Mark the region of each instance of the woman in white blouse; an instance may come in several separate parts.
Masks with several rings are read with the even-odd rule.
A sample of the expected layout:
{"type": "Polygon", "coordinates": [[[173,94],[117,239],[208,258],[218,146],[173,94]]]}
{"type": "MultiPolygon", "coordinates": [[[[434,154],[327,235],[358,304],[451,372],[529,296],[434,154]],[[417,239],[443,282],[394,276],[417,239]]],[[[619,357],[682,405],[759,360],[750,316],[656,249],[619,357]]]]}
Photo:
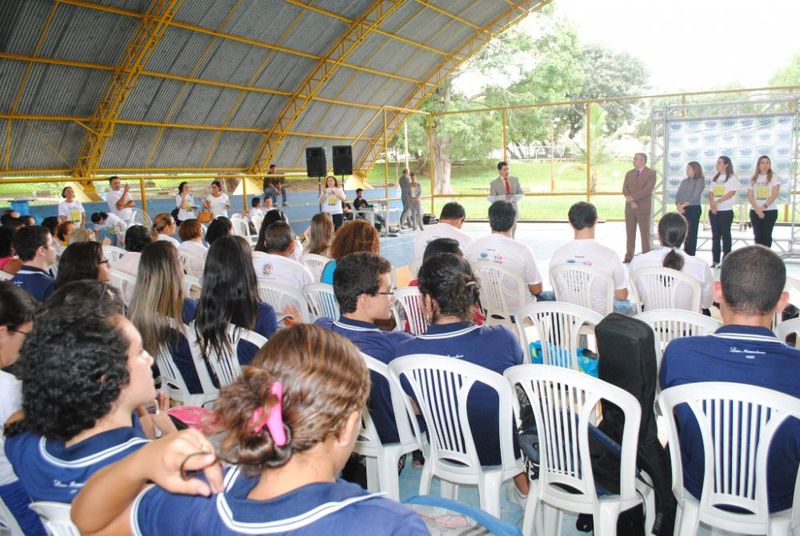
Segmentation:
{"type": "Polygon", "coordinates": [[[194,199],[190,192],[190,188],[189,183],[184,181],[179,184],[178,191],[175,200],[178,211],[177,219],[180,221],[196,218],[195,208],[196,208],[194,199]]]}
{"type": "Polygon", "coordinates": [[[729,254],[732,246],[731,227],[734,215],[733,210],[735,204],[739,179],[735,176],[732,162],[728,156],[720,156],[716,162],[716,173],[712,180],[708,193],[709,205],[709,215],[712,232],[712,269],[720,264],[720,251],[723,256],[729,254]]]}
{"type": "Polygon", "coordinates": [[[780,179],[772,173],[770,157],[763,155],[758,158],[755,172],[751,178],[751,183],[748,189],[748,198],[751,206],[750,219],[753,230],[755,243],[770,248],[772,244],[772,233],[778,214],[776,201],[780,193],[780,179]]]}
{"type": "Polygon", "coordinates": [[[343,189],[338,186],[338,182],[336,178],[329,175],[326,179],[326,187],[323,191],[319,199],[322,208],[322,212],[329,213],[333,220],[335,229],[338,230],[343,223],[343,206],[346,196],[343,189]]]}
{"type": "Polygon", "coordinates": [[[218,179],[211,182],[211,193],[205,198],[204,206],[210,210],[215,218],[221,216],[229,217],[227,209],[231,207],[228,195],[222,192],[222,184],[218,179]]]}
{"type": "Polygon", "coordinates": [[[167,213],[158,213],[153,219],[153,225],[151,229],[151,236],[154,241],[157,240],[167,241],[173,244],[174,247],[179,248],[180,242],[171,236],[175,233],[176,225],[171,215],[167,213]]]}

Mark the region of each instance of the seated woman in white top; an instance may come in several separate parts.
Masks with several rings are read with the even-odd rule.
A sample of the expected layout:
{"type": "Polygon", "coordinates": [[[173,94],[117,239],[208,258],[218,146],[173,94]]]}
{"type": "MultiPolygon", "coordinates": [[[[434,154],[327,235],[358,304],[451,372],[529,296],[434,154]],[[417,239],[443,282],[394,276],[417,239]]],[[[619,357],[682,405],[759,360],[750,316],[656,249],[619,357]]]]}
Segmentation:
{"type": "MultiPolygon", "coordinates": [[[[671,212],[664,215],[658,224],[658,235],[662,248],[634,257],[630,269],[631,273],[641,269],[661,266],[681,271],[697,280],[701,287],[701,308],[706,315],[712,303],[712,288],[713,278],[711,270],[707,262],[698,257],[689,255],[680,249],[686,237],[688,229],[688,223],[683,216],[675,212],[671,212]]],[[[687,288],[677,292],[676,304],[679,309],[690,310],[690,294],[687,288]]],[[[647,309],[647,297],[642,288],[637,288],[639,294],[647,309]]]]}
{"type": "Polygon", "coordinates": [[[370,389],[369,371],[356,347],[346,339],[319,326],[302,324],[280,331],[259,351],[253,366],[244,368],[239,379],[221,391],[215,407],[224,435],[219,448],[219,457],[232,464],[223,475],[211,442],[194,429],[152,443],[92,478],[73,505],[72,517],[82,534],[292,534],[298,536],[316,534],[370,534],[374,536],[430,534],[420,517],[406,507],[337,477],[352,451],[370,389]],[[203,469],[204,479],[186,473],[203,469]]]}
{"type": "Polygon", "coordinates": [[[190,188],[189,183],[184,181],[179,184],[178,193],[175,198],[176,206],[178,209],[178,214],[177,219],[182,222],[192,218],[196,218],[195,209],[196,208],[194,199],[190,192],[190,188]]]}
{"type": "Polygon", "coordinates": [[[213,180],[210,187],[211,192],[205,199],[204,206],[210,210],[215,218],[221,216],[228,217],[227,209],[231,207],[228,195],[222,192],[222,183],[218,180],[213,180]]]}
{"type": "Polygon", "coordinates": [[[174,220],[170,213],[158,213],[153,219],[153,224],[151,230],[151,236],[153,240],[161,240],[169,242],[178,249],[180,242],[171,236],[175,233],[176,225],[174,220]]]}
{"type": "Polygon", "coordinates": [[[190,275],[197,277],[202,277],[206,256],[209,249],[203,243],[203,228],[197,219],[192,218],[182,222],[177,230],[181,241],[178,251],[184,260],[183,265],[183,269],[190,275]]]}
{"type": "Polygon", "coordinates": [[[152,241],[147,228],[141,225],[133,225],[127,229],[125,236],[125,249],[128,252],[110,267],[116,270],[120,270],[135,277],[137,274],[141,251],[152,241]]]}

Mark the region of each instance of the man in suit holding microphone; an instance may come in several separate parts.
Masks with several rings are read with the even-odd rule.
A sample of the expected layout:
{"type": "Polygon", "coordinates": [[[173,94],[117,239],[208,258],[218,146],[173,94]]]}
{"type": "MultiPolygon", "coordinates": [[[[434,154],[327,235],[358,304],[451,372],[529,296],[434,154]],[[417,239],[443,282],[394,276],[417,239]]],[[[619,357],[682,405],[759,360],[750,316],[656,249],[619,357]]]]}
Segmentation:
{"type": "Polygon", "coordinates": [[[646,166],[647,156],[643,153],[636,153],[633,159],[634,169],[629,170],[625,175],[622,192],[626,199],[625,210],[626,233],[627,237],[626,252],[624,259],[625,263],[631,262],[634,254],[637,224],[640,231],[643,254],[650,250],[651,197],[656,181],[656,172],[646,166]]]}
{"type": "Polygon", "coordinates": [[[509,167],[506,161],[502,161],[497,164],[497,168],[499,172],[499,176],[490,183],[489,201],[492,202],[499,200],[508,201],[517,209],[517,202],[524,194],[517,177],[509,176],[509,167]]]}

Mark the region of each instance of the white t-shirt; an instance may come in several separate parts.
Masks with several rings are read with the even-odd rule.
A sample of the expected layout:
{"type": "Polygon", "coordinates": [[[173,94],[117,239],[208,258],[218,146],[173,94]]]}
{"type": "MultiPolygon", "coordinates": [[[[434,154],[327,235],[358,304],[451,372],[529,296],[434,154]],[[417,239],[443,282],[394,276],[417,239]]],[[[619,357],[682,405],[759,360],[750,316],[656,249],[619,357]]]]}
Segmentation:
{"type": "Polygon", "coordinates": [[[414,241],[414,258],[421,260],[428,244],[432,241],[439,238],[450,238],[459,242],[460,248],[463,254],[469,249],[473,242],[472,237],[459,229],[447,223],[437,223],[437,224],[426,226],[424,230],[417,234],[414,241]]]}
{"type": "Polygon", "coordinates": [[[314,282],[311,272],[303,265],[291,259],[279,255],[264,253],[252,259],[257,277],[261,280],[272,282],[292,287],[302,292],[303,289],[306,285],[314,282]]]}
{"type": "MultiPolygon", "coordinates": [[[[533,253],[529,246],[512,238],[499,234],[494,233],[476,240],[464,254],[466,259],[470,262],[481,260],[486,260],[499,263],[519,276],[528,286],[542,283],[542,279],[537,267],[533,253]]],[[[518,296],[513,288],[504,289],[508,306],[514,311],[522,307],[527,303],[533,301],[534,297],[530,292],[526,292],[524,297],[518,296]]]]}
{"type": "MultiPolygon", "coordinates": [[[[716,182],[712,180],[710,184],[710,188],[714,196],[715,200],[717,200],[730,192],[737,192],[739,187],[739,179],[734,175],[730,176],[726,182],[725,179],[725,175],[720,175],[716,182]]],[[[734,205],[737,203],[737,197],[735,194],[729,199],[722,202],[718,202],[717,211],[726,211],[733,210],[734,205]]]]}
{"type": "MultiPolygon", "coordinates": [[[[115,215],[125,222],[130,222],[133,217],[133,208],[124,208],[119,210],[116,208],[116,204],[121,198],[124,192],[123,187],[118,190],[109,190],[106,200],[111,214],[115,215]]],[[[130,193],[129,191],[127,199],[131,199],[130,193]]]]}
{"type": "Polygon", "coordinates": [[[186,253],[188,258],[188,262],[184,264],[184,268],[188,271],[189,275],[197,277],[202,277],[203,273],[206,256],[207,256],[208,248],[200,242],[193,240],[180,242],[179,249],[179,253],[186,253]]]}
{"type": "MultiPolygon", "coordinates": [[[[572,263],[592,267],[612,277],[614,284],[615,290],[627,289],[627,274],[619,255],[611,249],[600,244],[595,239],[574,239],[555,251],[550,262],[549,269],[565,264],[572,263]]],[[[591,300],[593,310],[603,315],[607,313],[606,309],[607,289],[602,285],[593,285],[591,300]]]]}
{"type": "Polygon", "coordinates": [[[123,237],[127,228],[127,223],[114,214],[108,213],[105,222],[101,224],[95,224],[95,229],[99,230],[106,229],[107,234],[116,234],[123,237]]]}
{"type": "MultiPolygon", "coordinates": [[[[11,415],[21,408],[22,403],[21,388],[21,382],[9,373],[0,370],[0,429],[11,415]]],[[[2,438],[0,438],[0,487],[18,480],[8,460],[5,455],[4,447],[2,438]]]]}
{"type": "Polygon", "coordinates": [[[189,193],[186,197],[185,203],[181,206],[182,194],[177,194],[175,198],[176,207],[179,209],[178,216],[179,220],[183,221],[196,218],[196,214],[194,209],[195,205],[195,202],[192,195],[189,193]]]}
{"type": "Polygon", "coordinates": [[[210,204],[210,210],[215,217],[223,216],[228,217],[227,209],[230,204],[229,198],[227,194],[221,192],[220,196],[216,197],[210,194],[206,197],[206,201],[210,204]]]}
{"type": "MultiPolygon", "coordinates": [[[[681,271],[698,281],[701,286],[701,308],[710,308],[712,301],[712,293],[713,277],[709,264],[700,258],[686,254],[682,249],[675,250],[684,258],[684,264],[681,271]]],[[[663,266],[663,260],[669,252],[671,248],[663,247],[635,257],[632,261],[630,268],[631,273],[641,269],[663,266]]],[[[689,286],[684,284],[685,289],[681,289],[677,294],[676,308],[690,310],[689,286]]],[[[643,294],[642,289],[638,289],[639,294],[646,303],[646,298],[643,294]]]]}
{"type": "Polygon", "coordinates": [[[174,247],[179,248],[180,244],[180,242],[174,238],[168,235],[161,233],[159,233],[157,239],[157,240],[162,241],[166,241],[172,243],[174,247]]]}
{"type": "Polygon", "coordinates": [[[82,215],[86,213],[80,201],[73,199],[73,201],[69,202],[65,200],[61,201],[58,206],[58,216],[66,218],[66,221],[71,221],[79,226],[82,221],[82,215]]]}
{"type": "MultiPolygon", "coordinates": [[[[747,190],[754,190],[754,196],[758,206],[764,205],[776,188],[779,189],[781,184],[781,179],[774,174],[773,175],[772,181],[769,181],[767,176],[763,174],[758,175],[755,186],[751,183],[747,190]]],[[[777,197],[776,200],[773,204],[767,206],[764,210],[777,210],[777,197]]]]}
{"type": "Polygon", "coordinates": [[[322,211],[331,214],[343,214],[343,207],[341,199],[344,197],[344,189],[336,187],[332,189],[342,197],[337,197],[336,195],[327,193],[327,189],[323,191],[322,211]]]}
{"type": "Polygon", "coordinates": [[[141,255],[141,252],[128,252],[120,258],[117,262],[113,264],[112,269],[120,270],[133,276],[137,276],[139,263],[141,255]]]}

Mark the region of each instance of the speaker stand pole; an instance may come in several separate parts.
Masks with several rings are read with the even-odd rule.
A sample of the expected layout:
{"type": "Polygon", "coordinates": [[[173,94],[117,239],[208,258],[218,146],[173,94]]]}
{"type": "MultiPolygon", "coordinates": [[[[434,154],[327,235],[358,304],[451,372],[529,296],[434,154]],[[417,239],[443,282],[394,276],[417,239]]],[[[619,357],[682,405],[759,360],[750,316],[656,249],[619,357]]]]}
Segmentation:
{"type": "MultiPolygon", "coordinates": [[[[318,177],[318,200],[321,198],[322,194],[322,177],[318,177]]],[[[322,211],[322,204],[320,203],[319,202],[318,207],[319,213],[323,212],[322,211]]]]}

